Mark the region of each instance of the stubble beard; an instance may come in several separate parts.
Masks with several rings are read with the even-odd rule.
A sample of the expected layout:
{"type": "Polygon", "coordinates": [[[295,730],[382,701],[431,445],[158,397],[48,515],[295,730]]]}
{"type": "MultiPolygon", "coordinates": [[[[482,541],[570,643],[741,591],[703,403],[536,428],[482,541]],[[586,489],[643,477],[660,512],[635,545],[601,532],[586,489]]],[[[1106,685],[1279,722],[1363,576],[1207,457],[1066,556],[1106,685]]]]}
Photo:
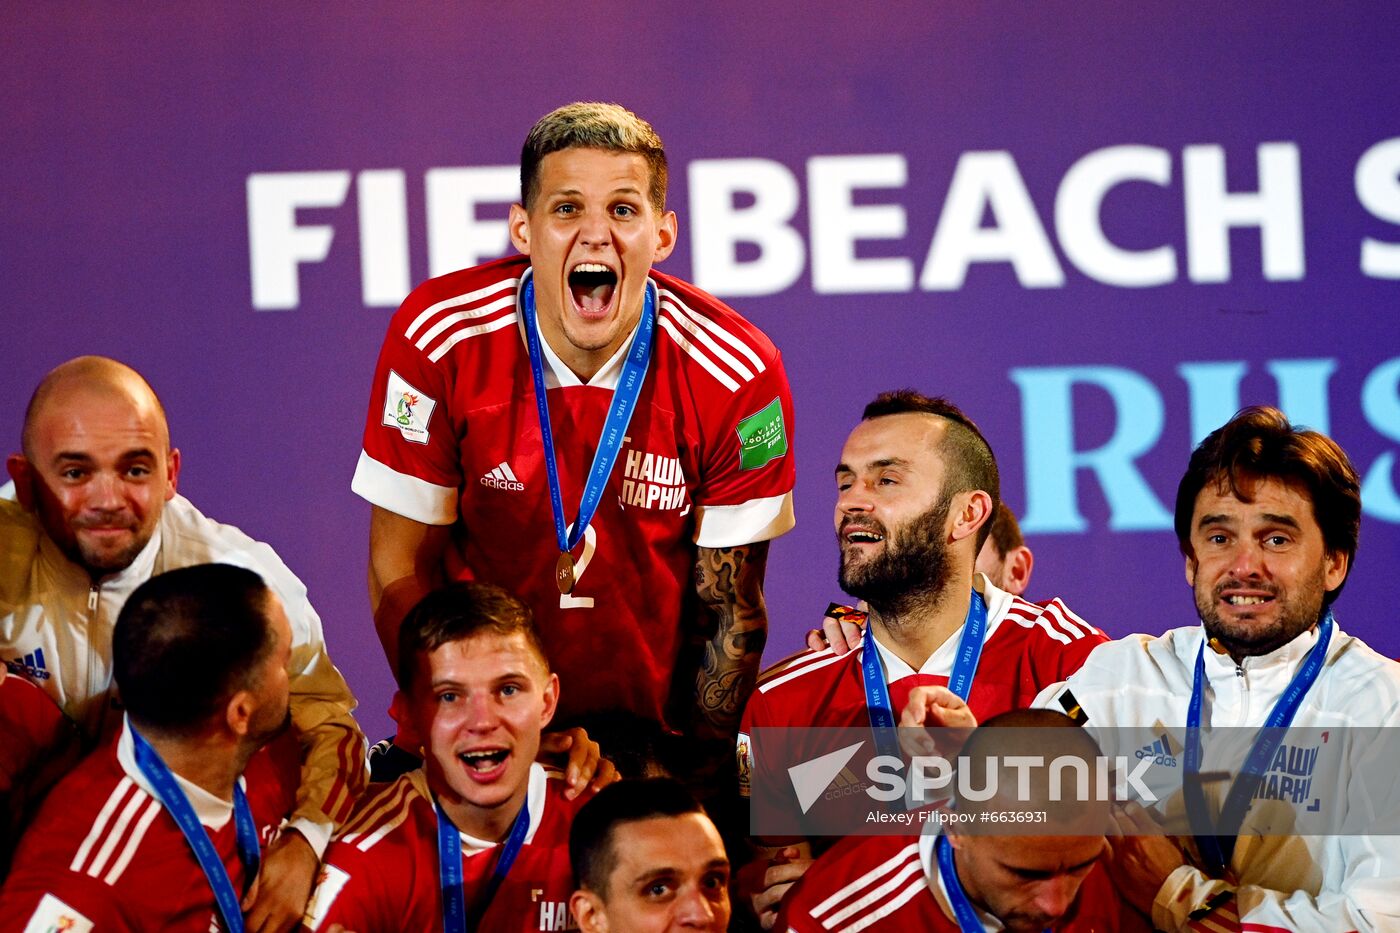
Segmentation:
{"type": "Polygon", "coordinates": [[[1217,609],[1221,593],[1234,588],[1230,580],[1208,587],[1199,582],[1194,589],[1196,607],[1208,637],[1215,640],[1237,659],[1268,654],[1291,641],[1318,622],[1323,612],[1323,599],[1325,591],[1324,570],[1319,566],[1316,576],[1302,582],[1295,594],[1276,586],[1251,584],[1252,588],[1268,590],[1275,600],[1258,608],[1276,613],[1273,619],[1266,621],[1225,619],[1217,609]]]}

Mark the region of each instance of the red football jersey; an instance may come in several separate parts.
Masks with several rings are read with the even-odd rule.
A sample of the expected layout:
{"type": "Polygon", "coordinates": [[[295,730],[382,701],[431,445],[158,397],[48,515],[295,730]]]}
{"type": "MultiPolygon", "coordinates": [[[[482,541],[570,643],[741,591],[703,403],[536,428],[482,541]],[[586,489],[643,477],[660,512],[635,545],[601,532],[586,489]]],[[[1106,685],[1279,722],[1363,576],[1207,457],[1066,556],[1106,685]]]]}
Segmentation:
{"type": "MultiPolygon", "coordinates": [[[[436,809],[421,768],[366,796],[327,850],[317,888],[304,921],[307,930],[318,931],[337,923],[358,933],[398,933],[405,930],[438,930],[442,924],[436,809]]],[[[566,904],[574,888],[568,853],[568,834],[575,813],[592,794],[586,793],[573,801],[564,798],[565,782],[548,776],[538,763],[532,766],[527,800],[531,823],[525,842],[477,928],[482,933],[567,930],[576,928],[566,904]]],[[[469,910],[493,871],[498,845],[462,834],[464,895],[469,910]]]]}
{"type": "MultiPolygon", "coordinates": [[[[524,600],[535,613],[551,663],[562,679],[560,722],[585,712],[619,708],[661,722],[692,594],[695,547],[736,546],[772,538],[792,527],[791,397],[779,354],[763,334],[721,302],[680,280],[653,272],[658,301],[651,362],[618,458],[584,540],[574,551],[577,581],[572,593],[561,597],[554,580],[558,549],[526,343],[516,300],[530,268],[520,256],[429,280],[412,293],[392,319],[378,363],[354,490],[377,506],[423,523],[455,525],[447,572],[499,584],[524,600]]],[[[566,523],[574,520],[628,344],[586,385],[542,341],[547,389],[566,523]]]]}
{"type": "MultiPolygon", "coordinates": [[[[205,933],[222,928],[211,888],[195,856],[173,818],[165,811],[135,764],[130,734],[124,727],[118,740],[91,753],[53,790],[22,840],[11,873],[0,892],[0,930],[138,931],[165,930],[205,933]]],[[[264,850],[295,805],[295,769],[288,780],[270,756],[260,753],[251,760],[242,780],[264,850]]],[[[221,858],[236,892],[243,892],[248,882],[238,855],[232,806],[177,777],[221,858]]]]}
{"type": "MultiPolygon", "coordinates": [[[[1066,679],[1107,636],[1075,615],[1058,599],[1040,606],[995,588],[978,577],[988,610],[986,637],[968,699],[969,707],[980,722],[1005,711],[1028,707],[1043,688],[1066,679]]],[[[837,728],[870,726],[862,670],[863,648],[838,657],[830,650],[804,651],[765,670],[744,711],[737,752],[742,794],[749,795],[753,787],[788,788],[787,777],[754,746],[765,734],[755,729],[818,727],[837,728]]],[[[961,628],[940,646],[917,673],[877,642],[890,690],[891,702],[896,722],[914,686],[946,686],[955,663],[961,628]]],[[[834,749],[826,748],[784,748],[781,759],[788,762],[807,760],[834,749]]],[[[765,819],[777,819],[772,793],[763,793],[765,819]]],[[[786,741],[804,743],[806,733],[786,741]]]]}
{"type": "Polygon", "coordinates": [[[55,702],[39,687],[21,676],[5,673],[0,665],[0,733],[4,738],[0,745],[0,798],[4,798],[17,788],[15,784],[42,767],[46,760],[62,750],[68,743],[76,738],[76,732],[55,702]]]}
{"type": "MultiPolygon", "coordinates": [[[[846,838],[820,857],[786,896],[775,930],[797,933],[857,933],[862,930],[881,931],[925,930],[940,933],[961,933],[943,887],[933,849],[936,835],[919,837],[872,836],[846,838]]],[[[1052,929],[1077,933],[1107,933],[1150,930],[1150,925],[1121,901],[1100,862],[1085,876],[1073,913],[1052,929]]]]}

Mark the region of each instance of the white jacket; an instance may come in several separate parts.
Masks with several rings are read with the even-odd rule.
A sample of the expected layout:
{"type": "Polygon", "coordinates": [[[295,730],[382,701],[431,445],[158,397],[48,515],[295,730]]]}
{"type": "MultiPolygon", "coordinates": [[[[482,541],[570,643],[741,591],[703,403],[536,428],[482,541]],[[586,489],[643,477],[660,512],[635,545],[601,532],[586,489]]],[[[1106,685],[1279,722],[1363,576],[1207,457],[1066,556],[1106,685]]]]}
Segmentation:
{"type": "MultiPolygon", "coordinates": [[[[1400,930],[1400,835],[1240,835],[1229,866],[1239,883],[1229,915],[1237,908],[1240,922],[1270,929],[1306,931],[1400,930]]],[[[1060,709],[1059,695],[1068,688],[1088,718],[1086,726],[1106,743],[1117,738],[1105,730],[1128,727],[1163,735],[1174,754],[1182,747],[1196,658],[1205,635],[1202,626],[1174,629],[1159,637],[1136,635],[1099,646],[1070,679],[1041,693],[1035,705],[1060,709]]],[[[1380,656],[1361,641],[1335,627],[1323,668],[1293,720],[1293,729],[1400,726],[1400,664],[1380,656]]],[[[1270,654],[1248,658],[1239,666],[1228,656],[1207,648],[1204,654],[1208,685],[1203,694],[1202,729],[1261,726],[1318,638],[1315,627],[1270,654]]],[[[1193,929],[1187,915],[1230,886],[1188,865],[1173,871],[1155,897],[1152,920],[1157,928],[1170,931],[1193,929]]],[[[1400,790],[1377,796],[1348,785],[1348,773],[1367,753],[1353,749],[1330,764],[1350,793],[1339,806],[1362,803],[1393,830],[1400,818],[1400,790]]],[[[1222,782],[1208,787],[1207,797],[1218,813],[1227,786],[1222,782]]],[[[1179,795],[1158,805],[1164,811],[1181,810],[1179,795]]],[[[1256,802],[1247,819],[1251,822],[1267,810],[1256,802]]],[[[1211,770],[1209,741],[1202,771],[1211,770]]]]}
{"type": "Polygon", "coordinates": [[[71,562],[42,530],[36,518],[13,501],[0,500],[0,662],[42,686],[93,742],[120,727],[121,715],[112,698],[112,630],[120,608],[138,585],[155,575],[172,569],[211,562],[234,564],[258,572],[283,603],[293,632],[290,666],[291,714],[301,738],[304,762],[292,825],[320,852],[365,785],[363,736],[350,713],[356,704],[342,676],[327,656],[320,618],[308,602],[306,588],[267,544],[255,541],[236,528],[208,519],[181,495],[166,502],[154,536],[128,568],[94,582],[85,569],[71,562]]]}

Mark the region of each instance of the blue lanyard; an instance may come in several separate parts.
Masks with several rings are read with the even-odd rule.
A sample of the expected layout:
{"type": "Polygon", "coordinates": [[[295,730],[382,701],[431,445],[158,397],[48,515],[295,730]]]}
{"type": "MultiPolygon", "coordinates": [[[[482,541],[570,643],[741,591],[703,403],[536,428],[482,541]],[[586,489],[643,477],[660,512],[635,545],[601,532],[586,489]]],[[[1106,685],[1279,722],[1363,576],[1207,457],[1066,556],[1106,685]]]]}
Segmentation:
{"type": "Polygon", "coordinates": [[[1215,875],[1220,875],[1228,865],[1233,854],[1238,831],[1255,790],[1308,692],[1321,672],[1334,626],[1330,609],[1320,623],[1317,641],[1274,706],[1252,746],[1242,771],[1231,784],[1217,824],[1212,825],[1203,789],[1198,778],[1202,753],[1200,738],[1204,688],[1207,681],[1204,656],[1206,645],[1204,637],[1195,662],[1192,691],[1188,708],[1184,761],[1185,779],[1184,788],[1190,820],[1198,849],[1215,875]]]}
{"type": "MultiPolygon", "coordinates": [[[[879,754],[900,757],[898,745],[892,732],[896,724],[886,677],[873,634],[873,626],[868,619],[863,638],[862,668],[867,707],[879,754]]],[[[986,637],[987,621],[987,607],[980,593],[973,589],[948,688],[965,701],[968,697],[986,637]]]]}
{"type": "Polygon", "coordinates": [[[644,305],[636,336],[626,358],[584,487],[577,519],[570,530],[566,524],[544,377],[544,365],[538,332],[533,277],[524,286],[521,304],[543,445],[543,450],[557,540],[561,553],[569,553],[582,538],[601,500],[602,494],[613,469],[647,371],[656,318],[654,288],[651,282],[647,282],[644,305]]]}
{"type": "MultiPolygon", "coordinates": [[[[233,933],[242,933],[244,926],[239,900],[224,865],[203,825],[199,821],[190,802],[159,755],[128,720],[128,728],[133,740],[134,753],[137,766],[156,793],[157,798],[176,823],[193,852],[210,885],[225,928],[233,933]]],[[[243,788],[235,783],[233,807],[238,854],[244,869],[244,890],[256,879],[260,863],[260,849],[258,835],[243,788]]]]}
{"type": "Polygon", "coordinates": [[[466,909],[463,876],[463,859],[459,831],[436,802],[443,927],[444,933],[465,933],[476,930],[524,843],[531,822],[527,800],[522,806],[505,841],[500,847],[493,871],[480,895],[475,899],[470,919],[466,909]]]}
{"type": "Polygon", "coordinates": [[[955,870],[953,852],[952,848],[946,836],[940,835],[936,841],[935,846],[940,876],[951,907],[962,933],[983,933],[985,928],[965,893],[955,870]]]}

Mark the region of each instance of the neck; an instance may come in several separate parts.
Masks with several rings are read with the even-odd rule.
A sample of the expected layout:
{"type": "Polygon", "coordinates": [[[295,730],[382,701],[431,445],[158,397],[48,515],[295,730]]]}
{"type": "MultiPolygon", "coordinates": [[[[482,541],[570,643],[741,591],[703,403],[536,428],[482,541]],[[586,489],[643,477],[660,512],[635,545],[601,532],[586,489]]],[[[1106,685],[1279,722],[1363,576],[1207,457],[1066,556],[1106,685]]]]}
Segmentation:
{"type": "Polygon", "coordinates": [[[157,752],[171,772],[207,791],[222,800],[232,801],[236,783],[254,749],[244,749],[221,735],[209,735],[190,738],[168,736],[142,729],[141,733],[153,750],[157,752]]]}
{"type": "Polygon", "coordinates": [[[967,899],[978,911],[989,914],[990,910],[983,900],[980,891],[975,884],[975,880],[965,873],[959,865],[957,855],[957,848],[952,849],[954,873],[963,892],[967,899]]]}
{"type": "Polygon", "coordinates": [[[905,594],[883,606],[870,605],[869,619],[875,639],[916,671],[965,623],[970,602],[971,582],[969,574],[955,574],[939,591],[905,594]]]}
{"type": "Polygon", "coordinates": [[[449,789],[433,789],[433,794],[443,811],[458,830],[477,839],[494,842],[503,842],[509,834],[516,818],[525,804],[528,793],[528,779],[504,804],[494,807],[480,807],[464,801],[449,789]]]}

